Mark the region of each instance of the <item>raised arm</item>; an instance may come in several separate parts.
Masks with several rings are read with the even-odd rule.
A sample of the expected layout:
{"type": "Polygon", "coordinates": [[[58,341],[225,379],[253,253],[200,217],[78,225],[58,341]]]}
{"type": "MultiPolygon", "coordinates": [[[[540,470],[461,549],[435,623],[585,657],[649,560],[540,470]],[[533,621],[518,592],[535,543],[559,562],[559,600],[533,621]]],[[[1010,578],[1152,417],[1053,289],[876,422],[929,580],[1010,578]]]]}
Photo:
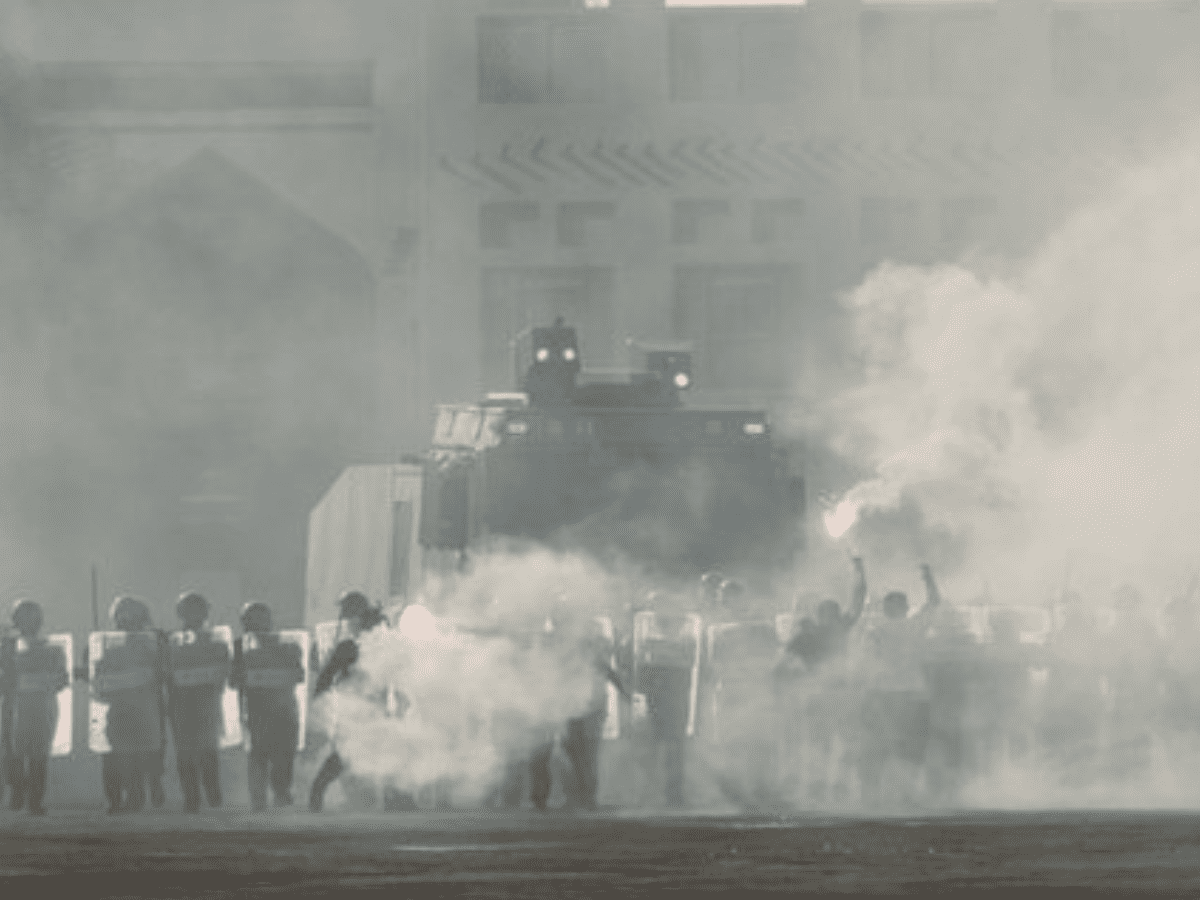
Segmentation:
{"type": "Polygon", "coordinates": [[[921,572],[926,591],[926,601],[922,608],[916,615],[926,619],[931,618],[941,604],[942,600],[940,593],[930,567],[928,564],[921,564],[921,572]]]}
{"type": "Polygon", "coordinates": [[[853,557],[853,563],[856,575],[856,579],[850,606],[844,616],[844,620],[847,627],[854,625],[862,615],[867,594],[867,588],[865,568],[862,557],[853,557]]]}

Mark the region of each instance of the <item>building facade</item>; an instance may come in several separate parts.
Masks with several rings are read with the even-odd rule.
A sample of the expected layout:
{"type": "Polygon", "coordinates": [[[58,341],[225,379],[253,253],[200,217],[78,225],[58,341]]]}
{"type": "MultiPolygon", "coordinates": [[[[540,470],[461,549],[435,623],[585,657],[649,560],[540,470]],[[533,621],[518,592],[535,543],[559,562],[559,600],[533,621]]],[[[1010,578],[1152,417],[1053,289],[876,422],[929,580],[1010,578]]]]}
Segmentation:
{"type": "Polygon", "coordinates": [[[106,566],[103,584],[166,596],[182,585],[207,587],[228,615],[246,596],[262,596],[299,619],[305,514],[346,464],[393,461],[426,443],[432,404],[513,387],[511,343],[521,329],[560,315],[579,326],[586,366],[622,366],[627,337],[692,340],[698,400],[766,403],[782,419],[850,378],[839,297],[882,260],[920,264],[1021,255],[1109,174],[1173,138],[1200,106],[1200,1],[945,0],[881,2],[813,0],[795,6],[684,8],[643,0],[219,0],[6,0],[0,4],[5,48],[29,85],[48,220],[58,222],[66,252],[48,291],[66,309],[95,311],[93,343],[140,338],[121,377],[96,375],[96,402],[112,408],[87,437],[137,433],[119,450],[178,462],[149,470],[133,461],[102,469],[110,481],[153,494],[153,504],[103,500],[57,557],[65,567],[98,555],[106,566]]]}

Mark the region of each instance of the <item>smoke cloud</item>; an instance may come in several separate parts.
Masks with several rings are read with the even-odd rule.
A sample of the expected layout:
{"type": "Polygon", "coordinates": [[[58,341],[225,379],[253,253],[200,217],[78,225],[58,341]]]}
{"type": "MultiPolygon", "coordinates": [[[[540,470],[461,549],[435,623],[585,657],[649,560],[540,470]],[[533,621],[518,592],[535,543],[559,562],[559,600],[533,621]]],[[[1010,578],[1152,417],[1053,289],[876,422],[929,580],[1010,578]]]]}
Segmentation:
{"type": "Polygon", "coordinates": [[[1200,172],[1194,140],[1125,175],[1058,229],[1032,257],[1001,275],[952,264],[924,267],[884,264],[844,299],[853,321],[864,374],[861,384],[837,397],[825,410],[835,449],[872,473],[848,491],[834,516],[841,527],[854,511],[858,522],[848,537],[879,554],[895,546],[959,574],[985,580],[1007,598],[1041,599],[1061,585],[1065,565],[1078,586],[1096,593],[1128,578],[1161,598],[1195,567],[1200,494],[1194,462],[1199,448],[1200,341],[1200,172]]]}
{"type": "Polygon", "coordinates": [[[580,648],[592,633],[592,618],[618,608],[624,597],[621,583],[586,557],[536,549],[493,553],[476,558],[469,574],[429,583],[426,601],[438,616],[413,615],[416,607],[409,607],[394,628],[374,630],[361,640],[361,680],[338,692],[335,711],[325,709],[326,723],[336,732],[338,751],[356,774],[379,779],[399,789],[414,793],[440,780],[452,786],[456,802],[478,803],[500,786],[509,762],[526,758],[537,743],[561,728],[566,719],[585,714],[595,685],[592,658],[580,648]],[[388,711],[389,688],[403,695],[399,708],[388,711]]]}

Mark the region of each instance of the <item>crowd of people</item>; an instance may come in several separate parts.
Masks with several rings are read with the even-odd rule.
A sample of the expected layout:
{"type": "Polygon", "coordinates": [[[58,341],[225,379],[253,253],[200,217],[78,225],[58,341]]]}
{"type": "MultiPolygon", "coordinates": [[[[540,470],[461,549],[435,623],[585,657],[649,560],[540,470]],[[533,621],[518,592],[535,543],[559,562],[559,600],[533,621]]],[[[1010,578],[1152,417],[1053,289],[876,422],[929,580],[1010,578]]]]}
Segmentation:
{"type": "MultiPolygon", "coordinates": [[[[1132,587],[1117,590],[1108,629],[1077,593],[1063,594],[1053,629],[1029,641],[1013,608],[991,608],[984,633],[971,628],[962,608],[943,601],[931,570],[922,566],[926,602],[912,614],[906,594],[893,590],[871,603],[863,560],[854,559],[855,584],[847,606],[827,598],[777,623],[746,616],[745,588],[710,572],[690,609],[651,596],[619,617],[594,620],[584,635],[547,624],[532,640],[570,642],[568,652],[585,655],[594,685],[589,700],[566,722],[541,723],[519,740],[504,740],[502,715],[491,726],[510,752],[490,804],[547,808],[556,748],[570,764],[564,787],[568,807],[595,810],[600,790],[600,754],[605,727],[629,741],[637,768],[657,783],[668,806],[686,805],[697,782],[705,780],[738,804],[856,802],[871,808],[898,796],[901,802],[955,804],[968,782],[1014,764],[1038,768],[1068,786],[1144,775],[1157,745],[1200,742],[1200,686],[1192,592],[1168,605],[1160,632],[1132,587]]],[[[335,690],[372,692],[359,664],[361,638],[388,618],[361,593],[352,591],[339,600],[338,639],[321,659],[273,629],[271,609],[255,601],[241,610],[242,635],[229,643],[209,627],[210,604],[197,593],[186,593],[175,606],[181,626],[171,633],[155,628],[144,600],[119,597],[109,611],[114,630],[92,635],[90,696],[105,709],[102,786],[111,815],[161,806],[169,734],[186,812],[223,805],[220,771],[225,691],[237,690],[247,750],[247,781],[253,809],[293,805],[294,762],[300,741],[300,707],[311,666],[313,700],[335,690]]],[[[70,658],[42,635],[43,610],[32,600],[20,600],[11,612],[14,629],[0,647],[4,773],[12,808],[44,815],[48,764],[59,711],[57,696],[70,682],[70,658]]],[[[333,741],[309,788],[309,809],[320,812],[329,787],[352,766],[333,741]]],[[[416,808],[413,795],[384,787],[385,808],[416,808]]],[[[390,716],[404,716],[406,703],[401,685],[395,695],[378,700],[390,716]]]]}

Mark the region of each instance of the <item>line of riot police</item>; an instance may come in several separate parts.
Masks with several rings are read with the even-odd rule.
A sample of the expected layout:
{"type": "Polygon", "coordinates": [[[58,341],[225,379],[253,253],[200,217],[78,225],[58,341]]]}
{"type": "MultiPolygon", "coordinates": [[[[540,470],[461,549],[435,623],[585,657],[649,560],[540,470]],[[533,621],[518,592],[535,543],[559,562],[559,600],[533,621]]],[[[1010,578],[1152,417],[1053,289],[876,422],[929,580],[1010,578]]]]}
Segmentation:
{"type": "MultiPolygon", "coordinates": [[[[1162,638],[1131,588],[1119,590],[1107,630],[1077,594],[1064,594],[1057,609],[964,607],[943,602],[930,568],[922,567],[927,602],[910,616],[907,596],[896,590],[869,604],[865,565],[855,559],[855,587],[845,610],[832,598],[785,615],[749,616],[745,588],[714,573],[705,576],[696,600],[652,595],[620,619],[596,617],[583,637],[548,620],[535,634],[506,633],[506,638],[547,647],[564,643],[590,661],[594,680],[590,703],[563,723],[497,718],[489,726],[512,757],[491,801],[497,806],[548,806],[555,758],[563,762],[566,806],[594,810],[600,793],[601,745],[619,739],[634,765],[621,768],[619,779],[637,782],[636,802],[677,806],[719,798],[745,806],[896,803],[957,804],[971,782],[1016,764],[1051,774],[1067,789],[1144,774],[1163,741],[1200,738],[1200,669],[1192,592],[1169,606],[1162,638]]],[[[292,804],[293,760],[304,743],[310,670],[316,674],[312,697],[360,688],[359,639],[388,619],[359,592],[342,597],[337,620],[310,641],[306,631],[273,631],[269,608],[258,602],[244,607],[237,641],[226,626],[209,627],[207,601],[189,592],[176,604],[182,627],[170,634],[153,627],[146,603],[130,596],[116,599],[110,612],[115,629],[90,635],[87,657],[91,699],[89,748],[103,755],[103,789],[113,814],[164,804],[163,767],[170,734],[186,811],[222,804],[219,750],[244,744],[253,809],[292,804]]],[[[69,635],[41,636],[42,610],[26,599],[12,611],[17,635],[4,640],[0,658],[4,771],[13,807],[43,814],[48,758],[62,751],[62,716],[70,717],[71,647],[69,635]]],[[[309,793],[309,809],[321,811],[327,789],[349,769],[335,730],[309,793]]],[[[384,785],[384,808],[415,809],[414,795],[384,785]]],[[[377,700],[388,715],[404,716],[407,699],[391,687],[377,700]]]]}
{"type": "Polygon", "coordinates": [[[307,636],[304,632],[273,632],[269,609],[262,603],[248,603],[242,612],[243,635],[235,641],[228,626],[208,627],[209,604],[200,594],[188,592],[175,605],[182,627],[170,633],[154,627],[146,601],[130,596],[117,597],[109,612],[114,629],[90,634],[82,672],[73,670],[71,635],[41,636],[42,607],[29,599],[18,601],[11,616],[19,636],[6,637],[0,645],[0,735],[4,760],[3,771],[12,809],[43,815],[49,759],[71,753],[71,689],[74,675],[85,677],[90,687],[88,747],[101,757],[102,786],[110,814],[142,811],[148,799],[156,809],[166,803],[163,779],[169,737],[174,750],[185,811],[198,812],[203,798],[215,809],[223,804],[219,750],[243,744],[243,721],[249,762],[248,781],[254,808],[263,809],[268,771],[277,806],[291,804],[292,764],[301,740],[301,709],[306,704],[307,636]]]}

